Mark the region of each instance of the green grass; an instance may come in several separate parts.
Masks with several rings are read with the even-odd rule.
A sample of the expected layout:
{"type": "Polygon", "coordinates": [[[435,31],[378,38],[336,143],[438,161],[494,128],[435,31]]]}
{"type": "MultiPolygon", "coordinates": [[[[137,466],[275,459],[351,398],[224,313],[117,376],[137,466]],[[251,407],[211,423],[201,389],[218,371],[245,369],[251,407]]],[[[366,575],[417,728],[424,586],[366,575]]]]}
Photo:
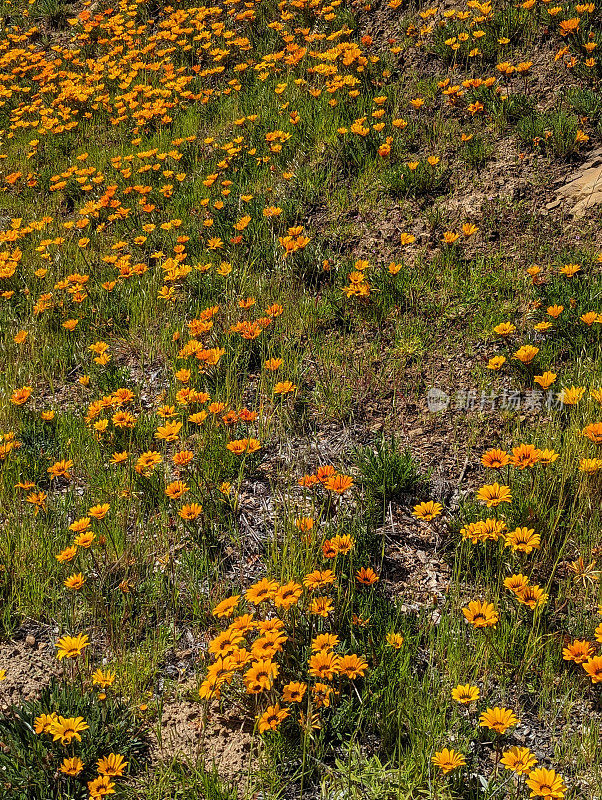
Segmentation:
{"type": "MultiPolygon", "coordinates": [[[[187,4],[90,5],[91,28],[81,8],[50,0],[0,5],[0,294],[0,631],[19,641],[35,623],[52,651],[59,636],[87,632],[92,645],[53,689],[70,715],[83,714],[94,729],[105,710],[90,686],[97,666],[116,671],[109,708],[160,736],[164,709],[194,701],[197,723],[225,713],[253,732],[247,779],[240,782],[201,748],[165,762],[150,761],[116,782],[117,797],[230,799],[238,796],[352,798],[524,798],[528,789],[495,763],[497,745],[478,717],[490,705],[508,705],[537,736],[509,732],[499,744],[527,744],[566,780],[572,800],[600,791],[598,691],[581,666],[562,660],[562,648],[575,638],[596,641],[601,472],[587,476],[578,464],[601,453],[580,431],[602,417],[590,390],[601,389],[599,322],[583,323],[586,312],[601,313],[597,212],[580,222],[546,209],[553,180],[577,167],[600,142],[599,64],[586,64],[584,44],[600,41],[600,12],[502,3],[449,13],[384,5],[373,33],[373,11],[350,4],[220,4],[207,12],[187,4]],[[273,688],[252,696],[237,671],[209,703],[197,695],[214,660],[207,648],[229,624],[211,613],[228,596],[241,595],[240,614],[255,607],[243,598],[249,586],[266,575],[281,585],[331,567],[337,576],[326,617],[313,613],[308,589],[290,610],[257,605],[256,617],[282,618],[287,639],[275,656],[281,672],[273,688]],[[450,410],[435,418],[425,410],[426,391],[529,392],[544,370],[558,374],[552,392],[575,385],[586,390],[577,406],[488,412],[450,410]],[[337,653],[365,657],[368,669],[352,681],[335,676],[330,706],[315,705],[309,661],[312,639],[321,631],[338,635],[337,653]],[[541,547],[524,556],[499,541],[470,544],[460,529],[488,516],[541,534],[541,547]],[[491,446],[510,452],[522,442],[560,454],[551,465],[486,471],[478,461],[491,446]],[[503,581],[520,571],[547,593],[546,605],[533,611],[516,600],[503,581]],[[105,502],[106,517],[89,521],[96,538],[67,562],[57,559],[78,533],[69,527],[105,502]],[[480,632],[466,625],[462,609],[475,598],[495,603],[498,626],[480,632]],[[478,487],[496,480],[511,487],[513,503],[487,509],[476,498],[478,487]],[[465,754],[468,766],[444,777],[431,760],[445,746],[465,754]],[[346,489],[300,479],[326,466],[353,481],[346,489]],[[445,496],[449,506],[432,522],[416,519],[414,505],[445,496]],[[468,681],[481,689],[479,702],[466,708],[452,700],[451,688],[468,681]],[[258,731],[262,713],[277,701],[290,713],[275,730],[258,731]],[[296,679],[310,685],[301,704],[282,700],[283,684],[296,679]],[[328,558],[328,541],[352,536],[351,551],[328,558]],[[526,343],[539,348],[532,364],[522,365],[512,356],[526,343]],[[151,450],[161,457],[145,474],[137,459],[151,450]],[[578,16],[580,30],[564,37],[559,22],[578,16]],[[373,568],[379,580],[364,586],[355,575],[373,568]],[[257,452],[237,453],[237,442],[258,440],[257,452]],[[59,461],[72,461],[66,478],[50,474],[59,461]],[[65,587],[67,577],[81,573],[85,583],[77,590],[65,587]],[[171,420],[182,424],[167,440],[159,429],[171,420]],[[508,338],[492,330],[504,321],[516,326],[508,338]],[[499,372],[486,367],[495,355],[507,358],[499,372]],[[532,66],[504,75],[503,62],[532,66]],[[405,639],[397,651],[386,639],[395,632],[405,639]],[[582,267],[571,278],[559,271],[569,263],[582,267]],[[33,391],[22,404],[14,393],[23,386],[33,391]],[[190,464],[173,457],[190,450],[190,464]]],[[[56,767],[64,748],[20,728],[32,756],[32,785],[11,749],[0,754],[14,798],[37,797],[46,781],[58,798],[87,795],[81,779],[70,795],[56,767]]],[[[1,714],[0,725],[13,733],[34,705],[1,714]]],[[[127,756],[131,741],[98,739],[127,756]]],[[[93,777],[96,751],[86,755],[86,779],[93,777]]]]}

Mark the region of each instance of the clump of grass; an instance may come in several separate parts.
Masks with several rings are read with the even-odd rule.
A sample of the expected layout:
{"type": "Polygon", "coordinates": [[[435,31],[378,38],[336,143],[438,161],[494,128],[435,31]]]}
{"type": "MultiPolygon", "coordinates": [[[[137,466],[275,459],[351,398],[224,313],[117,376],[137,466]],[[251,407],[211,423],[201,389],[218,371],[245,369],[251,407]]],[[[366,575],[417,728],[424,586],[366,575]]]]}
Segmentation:
{"type": "Polygon", "coordinates": [[[4,799],[9,800],[84,800],[90,797],[89,782],[93,782],[99,775],[98,760],[105,760],[112,755],[123,756],[113,772],[110,763],[105,773],[113,788],[121,775],[134,776],[140,771],[147,757],[149,746],[148,731],[135,714],[124,702],[112,696],[101,699],[90,687],[83,691],[81,685],[55,680],[42,691],[39,698],[11,709],[0,718],[0,769],[4,799]],[[77,736],[69,736],[69,730],[78,720],[81,728],[77,736]],[[65,721],[64,726],[59,722],[62,717],[65,721]]]}
{"type": "Polygon", "coordinates": [[[472,137],[462,145],[458,152],[459,157],[471,168],[482,168],[490,158],[494,151],[493,146],[481,137],[477,135],[472,137]]]}
{"type": "Polygon", "coordinates": [[[384,174],[384,181],[386,189],[390,192],[393,197],[401,197],[424,198],[431,197],[445,193],[449,185],[450,175],[449,169],[438,164],[433,165],[425,161],[414,161],[392,168],[384,174]]]}
{"type": "Polygon", "coordinates": [[[568,158],[577,151],[580,141],[578,135],[579,124],[576,116],[562,109],[546,113],[536,112],[519,120],[517,127],[517,132],[521,140],[535,150],[564,159],[568,158]]]}
{"type": "Polygon", "coordinates": [[[428,473],[423,472],[409,448],[402,448],[394,435],[387,439],[384,435],[373,445],[357,449],[355,453],[355,464],[358,474],[358,480],[364,491],[368,513],[384,516],[390,503],[406,500],[428,485],[428,473]]]}
{"type": "Polygon", "coordinates": [[[206,769],[202,764],[196,764],[187,760],[175,759],[170,763],[162,764],[147,774],[141,775],[133,786],[123,787],[123,797],[127,800],[139,800],[142,791],[146,800],[196,800],[201,797],[205,800],[238,800],[239,795],[237,789],[230,783],[220,777],[215,766],[206,769]]]}

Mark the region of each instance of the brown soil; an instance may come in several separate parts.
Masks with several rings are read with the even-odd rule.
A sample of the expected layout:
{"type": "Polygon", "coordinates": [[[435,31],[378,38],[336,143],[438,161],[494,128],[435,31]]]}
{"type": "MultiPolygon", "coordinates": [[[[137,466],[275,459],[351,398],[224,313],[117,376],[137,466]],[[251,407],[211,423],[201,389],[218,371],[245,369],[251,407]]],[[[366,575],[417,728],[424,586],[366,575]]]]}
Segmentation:
{"type": "Polygon", "coordinates": [[[229,782],[234,782],[241,795],[245,794],[253,761],[252,748],[252,725],[233,714],[221,714],[216,708],[210,711],[209,718],[204,727],[201,706],[197,703],[185,700],[173,699],[166,703],[162,711],[160,727],[161,732],[160,739],[156,737],[153,745],[152,756],[155,761],[169,762],[173,759],[195,761],[200,758],[209,769],[214,764],[219,775],[229,782]]]}
{"type": "Polygon", "coordinates": [[[38,642],[33,634],[28,634],[23,641],[11,641],[0,644],[0,670],[6,671],[6,679],[0,683],[0,710],[4,710],[11,705],[35,698],[43,687],[47,685],[52,677],[61,674],[61,669],[50,646],[45,642],[38,642]]]}

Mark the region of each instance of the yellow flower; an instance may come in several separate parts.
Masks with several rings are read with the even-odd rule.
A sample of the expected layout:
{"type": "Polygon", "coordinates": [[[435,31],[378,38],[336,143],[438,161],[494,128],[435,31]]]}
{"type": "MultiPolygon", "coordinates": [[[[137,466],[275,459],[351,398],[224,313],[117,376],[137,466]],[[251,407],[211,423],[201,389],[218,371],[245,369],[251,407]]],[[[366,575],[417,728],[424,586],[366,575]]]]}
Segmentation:
{"type": "Polygon", "coordinates": [[[87,783],[88,790],[90,794],[90,800],[99,800],[109,794],[114,794],[115,792],[114,788],[115,784],[110,780],[110,776],[106,775],[102,775],[87,783]]]}
{"type": "Polygon", "coordinates": [[[60,553],[55,556],[57,560],[62,563],[71,561],[77,553],[77,546],[71,546],[66,548],[60,553]]]}
{"type": "Polygon", "coordinates": [[[579,470],[588,474],[593,474],[602,468],[602,459],[594,458],[585,458],[580,460],[579,465],[579,470]]]}
{"type": "Polygon", "coordinates": [[[289,703],[294,702],[298,703],[302,701],[307,689],[307,684],[302,682],[290,682],[283,687],[283,701],[289,703]]]}
{"type": "Polygon", "coordinates": [[[442,751],[436,752],[432,758],[432,762],[445,774],[446,774],[457,768],[466,764],[465,758],[462,754],[455,751],[444,748],[442,751]]]}
{"type": "Polygon", "coordinates": [[[504,502],[507,503],[512,503],[512,498],[509,486],[499,484],[496,482],[489,485],[485,485],[478,490],[477,496],[480,501],[486,504],[487,507],[495,507],[504,502]]]}
{"type": "Polygon", "coordinates": [[[431,521],[442,513],[443,507],[440,503],[432,501],[428,501],[420,503],[414,507],[412,515],[419,519],[422,519],[427,521],[431,521]]]}
{"type": "Polygon", "coordinates": [[[97,520],[100,520],[104,519],[110,508],[110,504],[106,503],[96,505],[89,509],[88,514],[97,520]]]}
{"type": "Polygon", "coordinates": [[[553,384],[556,379],[557,375],[554,373],[547,371],[540,375],[534,376],[534,382],[539,384],[544,391],[548,389],[553,384]]]}
{"type": "Polygon", "coordinates": [[[290,393],[296,390],[297,386],[288,380],[283,382],[279,382],[274,386],[273,393],[276,394],[285,394],[290,393]]]}
{"type": "Polygon", "coordinates": [[[521,573],[517,574],[513,574],[504,580],[504,586],[511,591],[516,594],[520,593],[522,590],[528,586],[528,578],[521,573]]]}
{"type": "Polygon", "coordinates": [[[273,599],[279,587],[278,582],[264,578],[247,589],[245,596],[250,603],[258,604],[273,599]]]}
{"type": "Polygon", "coordinates": [[[85,517],[74,521],[74,522],[69,525],[69,530],[75,533],[81,533],[86,531],[90,527],[91,521],[89,517],[85,517]]]}
{"type": "Polygon", "coordinates": [[[91,531],[87,531],[79,534],[74,540],[75,545],[86,549],[90,547],[94,541],[96,537],[95,533],[91,531]]]}
{"type": "Polygon", "coordinates": [[[240,599],[240,595],[234,595],[222,601],[216,605],[212,611],[213,616],[224,618],[230,617],[236,608],[240,599]]]}
{"type": "Polygon", "coordinates": [[[274,604],[276,608],[282,608],[286,610],[296,604],[299,600],[302,594],[302,586],[294,581],[291,581],[286,584],[282,585],[277,591],[274,597],[274,604]]]}
{"type": "Polygon", "coordinates": [[[573,277],[575,274],[581,270],[581,265],[577,264],[567,264],[562,267],[559,272],[569,278],[573,277]]]}
{"type": "Polygon", "coordinates": [[[118,777],[122,776],[124,769],[128,764],[122,755],[112,753],[98,760],[97,765],[99,774],[112,777],[118,777]]]}
{"type": "Polygon", "coordinates": [[[114,683],[115,679],[115,672],[108,670],[103,672],[101,669],[97,669],[92,675],[92,681],[94,685],[99,685],[102,689],[106,688],[114,683]]]}
{"type": "Polygon", "coordinates": [[[519,551],[527,554],[531,553],[534,549],[539,549],[541,539],[539,535],[534,533],[534,530],[523,527],[518,527],[505,535],[505,544],[510,547],[514,552],[519,551]]]}
{"type": "Polygon", "coordinates": [[[582,431],[582,435],[586,437],[596,444],[602,444],[602,423],[598,422],[597,423],[593,423],[585,427],[582,431]]]}
{"type": "Polygon", "coordinates": [[[320,650],[309,657],[309,671],[310,675],[319,679],[331,681],[336,674],[338,674],[340,657],[328,650],[320,650]]]}
{"type": "Polygon", "coordinates": [[[529,607],[532,611],[538,607],[545,604],[548,598],[548,594],[543,591],[539,585],[529,585],[515,592],[518,602],[529,607]]]}
{"type": "Polygon", "coordinates": [[[270,730],[275,730],[289,714],[288,710],[280,707],[279,703],[277,703],[273,706],[269,706],[265,712],[258,718],[258,729],[260,734],[270,730]]]}
{"type": "Polygon", "coordinates": [[[139,474],[149,477],[154,469],[162,460],[161,454],[155,451],[147,451],[139,457],[135,465],[135,471],[139,474]]]}
{"type": "Polygon", "coordinates": [[[491,603],[479,601],[471,601],[466,608],[465,606],[462,610],[466,620],[476,628],[493,627],[496,625],[499,619],[495,606],[491,603]]]}
{"type": "Polygon", "coordinates": [[[599,656],[593,656],[583,663],[582,666],[591,679],[594,684],[602,683],[602,656],[598,655],[599,656]]]}
{"type": "Polygon", "coordinates": [[[60,771],[66,775],[73,777],[77,776],[82,770],[84,765],[82,761],[77,757],[68,758],[66,757],[59,768],[60,771]]]}
{"type": "Polygon", "coordinates": [[[182,427],[182,422],[176,421],[166,422],[165,426],[159,426],[155,434],[155,438],[159,440],[164,440],[170,442],[176,442],[179,438],[179,432],[182,427]]]}
{"type": "Polygon", "coordinates": [[[531,798],[538,797],[546,798],[544,800],[562,800],[567,789],[561,776],[554,771],[543,768],[538,768],[529,774],[525,784],[531,789],[531,798]]]}
{"type": "Polygon", "coordinates": [[[65,587],[75,590],[80,590],[83,586],[85,581],[81,572],[77,574],[73,574],[67,578],[64,582],[65,587]]]}
{"type": "Polygon", "coordinates": [[[178,515],[183,519],[187,521],[193,521],[198,518],[201,514],[203,510],[202,505],[197,503],[191,503],[185,505],[179,510],[178,515]]]}
{"type": "Polygon", "coordinates": [[[81,732],[89,727],[82,717],[72,718],[66,718],[59,716],[50,722],[49,732],[53,737],[53,741],[60,741],[64,745],[68,745],[74,738],[81,742],[81,732]]]}
{"type": "Polygon", "coordinates": [[[479,725],[482,727],[486,727],[502,735],[509,728],[519,723],[519,720],[511,710],[497,706],[493,708],[489,708],[480,716],[479,725]]]}
{"type": "Polygon", "coordinates": [[[452,689],[452,699],[462,704],[469,704],[478,700],[480,696],[480,692],[478,688],[469,684],[464,685],[459,685],[452,689]]]}
{"type": "Polygon", "coordinates": [[[516,326],[509,322],[505,322],[499,324],[493,329],[495,333],[501,336],[508,336],[516,331],[516,326]]]}
{"type": "Polygon", "coordinates": [[[506,357],[502,356],[495,356],[488,360],[487,368],[491,370],[496,371],[500,369],[506,361],[506,357]]]}
{"type": "Polygon", "coordinates": [[[560,401],[565,405],[577,405],[584,395],[586,390],[585,387],[578,387],[572,386],[569,388],[564,388],[560,395],[560,401]]]}
{"type": "Polygon", "coordinates": [[[69,636],[65,636],[58,640],[57,645],[58,650],[57,657],[60,660],[64,658],[75,658],[82,654],[84,648],[90,644],[87,634],[79,634],[75,637],[69,636]]]}
{"type": "Polygon", "coordinates": [[[43,713],[34,720],[34,730],[37,735],[50,733],[51,728],[54,723],[58,721],[58,716],[54,712],[50,714],[43,713]]]}
{"type": "Polygon", "coordinates": [[[578,664],[582,664],[588,661],[593,656],[593,646],[588,640],[575,640],[564,648],[563,649],[562,654],[564,660],[573,662],[578,664]]]}
{"type": "Polygon", "coordinates": [[[33,391],[32,387],[25,386],[15,390],[11,396],[10,400],[13,404],[18,406],[26,403],[30,397],[33,391]]]}
{"type": "Polygon", "coordinates": [[[318,597],[312,599],[310,606],[310,613],[325,618],[334,610],[334,605],[330,599],[326,597],[318,597]]]}
{"type": "Polygon", "coordinates": [[[538,353],[540,348],[530,345],[523,345],[513,354],[513,358],[519,361],[524,364],[530,364],[538,353]]]}
{"type": "Polygon", "coordinates": [[[452,244],[456,242],[459,238],[459,234],[455,232],[451,231],[445,231],[442,238],[443,243],[448,244],[452,244]]]}
{"type": "Polygon", "coordinates": [[[537,763],[537,758],[528,748],[524,747],[513,746],[508,751],[504,752],[500,762],[504,765],[506,769],[510,770],[518,774],[528,774],[537,763]]]}
{"type": "Polygon", "coordinates": [[[386,641],[393,649],[398,650],[403,646],[404,638],[400,633],[391,632],[386,635],[386,641]]]}

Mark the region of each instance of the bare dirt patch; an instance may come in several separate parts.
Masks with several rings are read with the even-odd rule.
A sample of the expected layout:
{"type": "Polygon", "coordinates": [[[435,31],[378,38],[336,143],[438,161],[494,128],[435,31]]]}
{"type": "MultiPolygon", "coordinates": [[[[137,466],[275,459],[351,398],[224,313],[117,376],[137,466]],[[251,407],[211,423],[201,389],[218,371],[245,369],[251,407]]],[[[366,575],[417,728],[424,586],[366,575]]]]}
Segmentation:
{"type": "Polygon", "coordinates": [[[4,670],[6,674],[6,679],[0,683],[0,710],[6,710],[9,706],[36,698],[44,687],[50,682],[51,678],[61,674],[61,669],[54,655],[51,647],[44,641],[38,641],[33,634],[28,634],[23,640],[0,643],[0,670],[4,670]]]}
{"type": "Polygon", "coordinates": [[[197,703],[185,700],[173,700],[166,703],[162,712],[160,726],[160,737],[155,737],[152,756],[155,761],[169,762],[174,759],[185,759],[195,761],[201,757],[207,767],[214,764],[220,776],[234,782],[242,795],[247,785],[249,773],[253,763],[252,744],[252,724],[234,714],[223,714],[216,710],[210,712],[209,718],[204,726],[201,706],[197,703]]]}

